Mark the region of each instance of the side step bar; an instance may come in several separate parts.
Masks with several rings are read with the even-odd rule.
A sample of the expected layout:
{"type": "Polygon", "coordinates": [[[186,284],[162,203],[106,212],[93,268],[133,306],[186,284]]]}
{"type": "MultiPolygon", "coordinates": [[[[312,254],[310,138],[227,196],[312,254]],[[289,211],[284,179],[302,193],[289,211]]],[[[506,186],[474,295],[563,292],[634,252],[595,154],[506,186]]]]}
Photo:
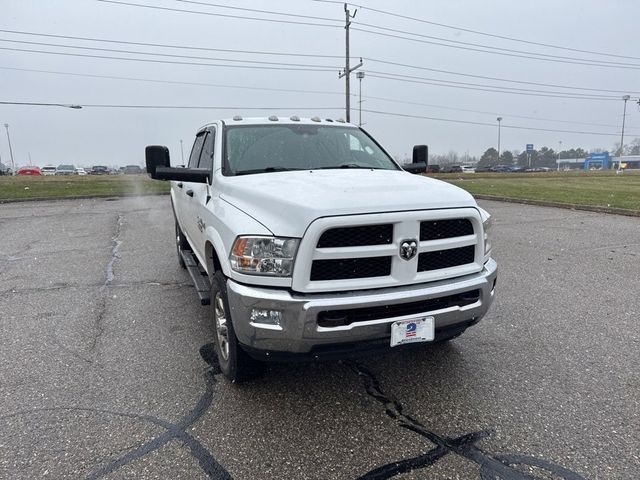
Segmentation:
{"type": "Polygon", "coordinates": [[[182,250],[181,255],[184,261],[187,270],[194,284],[198,296],[202,305],[210,305],[210,290],[211,286],[207,274],[200,266],[192,252],[187,250],[182,250]]]}

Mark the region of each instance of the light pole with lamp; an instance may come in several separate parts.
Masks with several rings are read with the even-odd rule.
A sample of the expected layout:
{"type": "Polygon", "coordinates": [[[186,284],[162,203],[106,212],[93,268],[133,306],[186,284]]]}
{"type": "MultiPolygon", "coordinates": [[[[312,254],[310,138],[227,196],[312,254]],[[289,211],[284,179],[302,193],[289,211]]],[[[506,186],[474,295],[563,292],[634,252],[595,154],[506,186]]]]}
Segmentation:
{"type": "Polygon", "coordinates": [[[356,73],[356,77],[359,81],[359,126],[362,126],[362,80],[365,76],[365,72],[363,71],[359,71],[356,73]]]}
{"type": "Polygon", "coordinates": [[[621,137],[620,151],[619,152],[617,173],[620,173],[622,171],[621,166],[622,162],[622,158],[624,151],[624,134],[626,115],[626,106],[627,102],[630,98],[630,95],[624,95],[622,98],[624,102],[623,117],[621,137]]]}
{"type": "Polygon", "coordinates": [[[181,156],[182,162],[183,167],[184,165],[184,158],[183,145],[183,141],[184,140],[180,139],[181,156]]]}
{"type": "Polygon", "coordinates": [[[560,159],[561,155],[562,141],[559,141],[558,160],[557,171],[560,171],[560,159]]]}
{"type": "Polygon", "coordinates": [[[498,150],[497,148],[498,156],[498,163],[500,160],[500,150],[501,130],[501,125],[502,117],[497,117],[498,127],[498,150]]]}

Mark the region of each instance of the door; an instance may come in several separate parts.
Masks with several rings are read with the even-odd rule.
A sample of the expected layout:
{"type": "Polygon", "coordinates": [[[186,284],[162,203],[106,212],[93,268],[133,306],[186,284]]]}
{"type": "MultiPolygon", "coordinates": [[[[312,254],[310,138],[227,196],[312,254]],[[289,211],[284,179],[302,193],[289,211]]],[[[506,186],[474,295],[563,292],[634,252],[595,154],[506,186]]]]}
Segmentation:
{"type": "MultiPolygon", "coordinates": [[[[174,199],[176,203],[176,214],[178,217],[180,225],[192,248],[196,248],[195,244],[194,230],[197,229],[196,225],[195,214],[193,210],[193,205],[194,187],[195,183],[189,182],[172,182],[174,190],[174,199]]],[[[194,142],[189,159],[187,168],[197,168],[205,137],[206,131],[198,133],[194,142]]]]}
{"type": "Polygon", "coordinates": [[[202,146],[198,161],[193,168],[196,168],[208,171],[210,175],[208,183],[189,183],[189,191],[185,192],[188,196],[190,204],[190,212],[191,218],[190,222],[192,246],[202,263],[205,259],[204,247],[206,238],[205,230],[210,218],[209,209],[211,205],[211,188],[215,139],[215,129],[207,129],[202,136],[202,146]]]}

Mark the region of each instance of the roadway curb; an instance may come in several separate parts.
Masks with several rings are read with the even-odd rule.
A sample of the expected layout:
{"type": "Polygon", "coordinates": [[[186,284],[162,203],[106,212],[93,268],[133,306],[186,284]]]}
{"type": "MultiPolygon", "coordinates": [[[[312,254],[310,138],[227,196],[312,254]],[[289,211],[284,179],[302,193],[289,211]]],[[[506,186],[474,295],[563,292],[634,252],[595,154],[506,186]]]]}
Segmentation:
{"type": "Polygon", "coordinates": [[[81,199],[108,198],[131,197],[158,196],[167,195],[170,193],[166,192],[130,193],[101,194],[60,197],[38,197],[26,198],[4,199],[0,199],[0,204],[11,203],[27,202],[50,201],[76,200],[81,199]]]}
{"type": "Polygon", "coordinates": [[[555,202],[535,200],[521,199],[488,195],[480,194],[471,194],[477,199],[515,203],[539,206],[560,208],[594,212],[620,215],[636,217],[640,217],[640,211],[616,208],[569,204],[555,202]]]}

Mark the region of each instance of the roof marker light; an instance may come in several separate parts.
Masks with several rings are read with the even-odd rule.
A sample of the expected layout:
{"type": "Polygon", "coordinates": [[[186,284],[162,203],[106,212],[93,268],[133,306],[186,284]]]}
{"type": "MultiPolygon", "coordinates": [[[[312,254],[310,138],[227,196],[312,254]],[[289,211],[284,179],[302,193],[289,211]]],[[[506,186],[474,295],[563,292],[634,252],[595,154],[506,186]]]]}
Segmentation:
{"type": "Polygon", "coordinates": [[[292,121],[299,122],[300,120],[300,118],[298,116],[294,115],[290,117],[291,122],[292,121]]]}
{"type": "Polygon", "coordinates": [[[268,117],[268,120],[273,121],[277,121],[279,120],[277,116],[273,115],[272,115],[268,117]]]}
{"type": "Polygon", "coordinates": [[[239,121],[243,120],[243,117],[239,115],[235,115],[233,118],[234,121],[239,121]]]}
{"type": "Polygon", "coordinates": [[[333,122],[333,120],[329,118],[325,119],[327,122],[333,122]]]}
{"type": "Polygon", "coordinates": [[[346,123],[344,119],[340,118],[339,118],[335,120],[337,121],[336,122],[342,123],[346,123]]]}
{"type": "Polygon", "coordinates": [[[316,117],[312,117],[311,120],[311,121],[315,122],[319,122],[322,120],[319,117],[315,116],[316,117]]]}

